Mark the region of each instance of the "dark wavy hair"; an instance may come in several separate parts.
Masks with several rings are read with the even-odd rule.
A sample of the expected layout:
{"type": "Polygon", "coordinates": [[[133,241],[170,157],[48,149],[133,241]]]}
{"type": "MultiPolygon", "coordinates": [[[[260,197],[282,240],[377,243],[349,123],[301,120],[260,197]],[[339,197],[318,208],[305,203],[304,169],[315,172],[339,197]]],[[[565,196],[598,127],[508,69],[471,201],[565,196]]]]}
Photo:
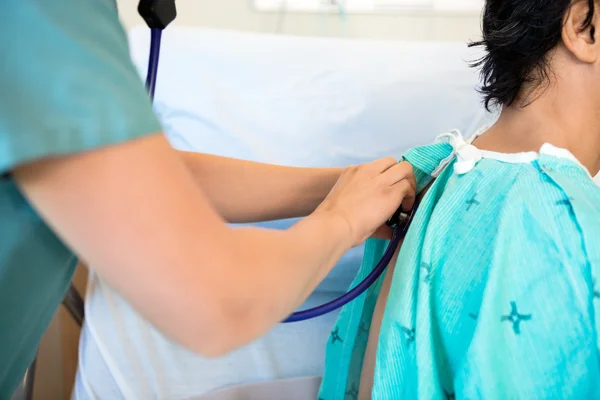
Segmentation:
{"type": "MultiPolygon", "coordinates": [[[[480,59],[470,64],[481,69],[482,85],[480,89],[486,109],[490,110],[490,105],[509,106],[514,103],[525,84],[532,84],[537,86],[549,84],[549,66],[548,53],[560,43],[564,18],[570,9],[573,0],[486,0],[483,16],[482,29],[483,36],[481,41],[470,43],[468,47],[483,46],[486,54],[480,59]]],[[[594,0],[580,0],[589,2],[589,11],[581,27],[582,31],[591,27],[594,15],[594,0]]],[[[592,25],[591,34],[593,38],[595,33],[592,25]]]]}

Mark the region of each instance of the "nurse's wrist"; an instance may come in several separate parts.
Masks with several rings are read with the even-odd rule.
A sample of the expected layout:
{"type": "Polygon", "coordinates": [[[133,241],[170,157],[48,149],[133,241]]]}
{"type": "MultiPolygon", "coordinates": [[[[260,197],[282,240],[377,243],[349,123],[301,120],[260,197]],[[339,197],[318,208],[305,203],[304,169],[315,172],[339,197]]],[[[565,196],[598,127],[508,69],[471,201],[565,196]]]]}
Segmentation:
{"type": "Polygon", "coordinates": [[[354,247],[354,232],[351,223],[345,215],[337,210],[333,209],[325,209],[317,208],[309,217],[323,221],[323,228],[329,237],[337,239],[340,246],[342,246],[344,253],[354,247]]]}

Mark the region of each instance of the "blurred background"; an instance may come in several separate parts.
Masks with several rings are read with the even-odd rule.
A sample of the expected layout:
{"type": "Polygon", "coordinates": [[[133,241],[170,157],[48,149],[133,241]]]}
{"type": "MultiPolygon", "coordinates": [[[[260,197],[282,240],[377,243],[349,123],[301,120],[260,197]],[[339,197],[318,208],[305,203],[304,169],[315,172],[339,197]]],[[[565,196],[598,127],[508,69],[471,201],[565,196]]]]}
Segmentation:
{"type": "MultiPolygon", "coordinates": [[[[361,38],[385,40],[397,40],[420,41],[424,40],[463,41],[475,39],[480,35],[480,13],[484,0],[177,0],[178,16],[174,24],[270,33],[277,33],[294,35],[361,38]]],[[[144,23],[137,13],[138,0],[117,0],[122,20],[127,28],[144,23]]]]}

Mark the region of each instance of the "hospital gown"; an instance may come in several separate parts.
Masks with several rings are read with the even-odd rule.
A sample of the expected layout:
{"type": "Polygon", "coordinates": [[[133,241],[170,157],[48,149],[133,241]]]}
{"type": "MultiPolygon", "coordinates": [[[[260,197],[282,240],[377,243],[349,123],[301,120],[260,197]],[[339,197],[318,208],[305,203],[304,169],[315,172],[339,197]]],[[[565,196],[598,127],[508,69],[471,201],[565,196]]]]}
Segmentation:
{"type": "MultiPolygon", "coordinates": [[[[399,254],[382,323],[376,357],[372,399],[600,399],[600,373],[598,351],[598,305],[600,290],[596,280],[600,275],[600,191],[585,168],[567,151],[545,144],[538,153],[504,154],[480,151],[454,131],[439,138],[435,144],[410,150],[403,158],[413,164],[420,191],[439,174],[422,201],[399,254]]],[[[342,310],[328,343],[324,378],[319,397],[323,400],[357,399],[361,371],[373,312],[383,277],[373,288],[342,310]]],[[[383,253],[387,242],[370,239],[366,246],[364,260],[355,283],[363,279],[372,269],[383,253]]]]}

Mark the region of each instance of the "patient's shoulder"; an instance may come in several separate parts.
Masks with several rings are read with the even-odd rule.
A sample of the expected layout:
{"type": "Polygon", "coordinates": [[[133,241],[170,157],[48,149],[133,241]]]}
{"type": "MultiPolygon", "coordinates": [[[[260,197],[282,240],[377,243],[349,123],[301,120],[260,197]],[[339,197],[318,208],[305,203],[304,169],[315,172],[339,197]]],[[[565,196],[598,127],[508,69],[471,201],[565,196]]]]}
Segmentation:
{"type": "MultiPolygon", "coordinates": [[[[559,169],[550,167],[538,162],[529,164],[520,164],[512,168],[515,172],[510,177],[510,184],[507,191],[507,205],[521,205],[535,210],[537,214],[546,215],[545,211],[567,205],[572,205],[572,201],[586,200],[596,204],[600,199],[600,189],[582,168],[559,169]]],[[[600,209],[596,209],[591,211],[600,211],[600,209]]]]}
{"type": "Polygon", "coordinates": [[[433,194],[428,199],[434,203],[431,226],[440,227],[447,227],[448,233],[457,234],[461,240],[468,240],[475,231],[487,237],[502,235],[548,235],[560,237],[567,230],[576,232],[578,215],[575,215],[572,202],[585,194],[577,184],[561,185],[537,165],[533,163],[512,164],[483,158],[470,172],[459,174],[452,171],[453,164],[449,165],[439,178],[433,194]]]}
{"type": "MultiPolygon", "coordinates": [[[[518,241],[521,248],[541,249],[547,246],[562,248],[570,248],[581,245],[583,235],[598,235],[600,228],[588,224],[582,225],[582,220],[597,219],[600,215],[593,207],[581,207],[575,202],[589,202],[591,196],[595,196],[590,191],[587,185],[592,180],[585,177],[574,178],[551,171],[547,171],[538,165],[532,164],[526,164],[517,168],[506,188],[505,193],[497,193],[499,204],[497,209],[498,227],[498,238],[501,243],[512,243],[513,248],[518,241]],[[589,231],[594,228],[594,232],[589,231]]],[[[600,193],[596,186],[591,190],[600,193]]]]}

